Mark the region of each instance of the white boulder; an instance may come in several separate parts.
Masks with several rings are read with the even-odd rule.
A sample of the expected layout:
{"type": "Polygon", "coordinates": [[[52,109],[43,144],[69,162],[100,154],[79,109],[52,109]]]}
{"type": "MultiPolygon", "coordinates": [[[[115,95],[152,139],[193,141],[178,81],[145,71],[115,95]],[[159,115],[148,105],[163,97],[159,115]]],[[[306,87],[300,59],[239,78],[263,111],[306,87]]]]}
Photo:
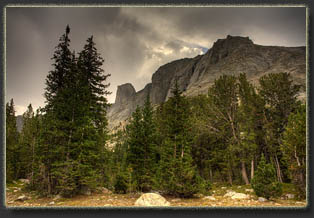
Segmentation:
{"type": "Polygon", "coordinates": [[[230,198],[235,199],[245,199],[249,198],[249,196],[245,194],[241,193],[236,193],[230,198]]]}
{"type": "Polygon", "coordinates": [[[170,204],[165,198],[158,194],[154,193],[146,193],[142,195],[141,196],[141,197],[137,199],[134,205],[137,206],[170,206],[170,204]]]}

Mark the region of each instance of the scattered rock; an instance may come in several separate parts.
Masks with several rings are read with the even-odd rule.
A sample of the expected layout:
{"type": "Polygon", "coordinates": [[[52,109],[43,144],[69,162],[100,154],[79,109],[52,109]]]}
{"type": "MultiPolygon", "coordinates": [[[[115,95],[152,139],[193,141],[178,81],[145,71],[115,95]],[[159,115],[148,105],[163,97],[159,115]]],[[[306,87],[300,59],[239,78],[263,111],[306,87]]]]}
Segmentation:
{"type": "Polygon", "coordinates": [[[176,198],[171,200],[173,202],[177,202],[182,200],[180,198],[176,198]]]}
{"type": "Polygon", "coordinates": [[[56,203],[53,201],[48,204],[50,205],[54,205],[56,203]]]}
{"type": "Polygon", "coordinates": [[[215,201],[217,199],[215,197],[211,196],[205,196],[203,199],[215,201]]]}
{"type": "Polygon", "coordinates": [[[54,200],[58,200],[62,198],[63,197],[59,194],[57,195],[52,199],[54,200]]]}
{"type": "Polygon", "coordinates": [[[253,194],[254,190],[252,189],[245,189],[245,192],[252,192],[253,194]]]}
{"type": "Polygon", "coordinates": [[[237,193],[233,191],[231,191],[227,192],[224,196],[225,197],[231,197],[237,193]]]}
{"type": "Polygon", "coordinates": [[[16,200],[17,201],[23,201],[28,200],[28,197],[24,195],[19,196],[16,200]]]}
{"type": "Polygon", "coordinates": [[[232,196],[230,197],[233,199],[247,199],[249,196],[245,194],[241,193],[236,193],[232,196]]]}
{"type": "Polygon", "coordinates": [[[268,200],[262,197],[259,197],[258,200],[260,202],[266,202],[268,200]]]}
{"type": "Polygon", "coordinates": [[[284,196],[288,199],[292,199],[295,198],[295,195],[293,194],[287,194],[284,196]]]}
{"type": "Polygon", "coordinates": [[[30,183],[29,179],[19,179],[19,181],[24,183],[29,184],[30,183]]]}
{"type": "Polygon", "coordinates": [[[137,206],[170,206],[170,204],[165,198],[158,194],[154,193],[147,193],[142,195],[141,196],[141,197],[137,199],[134,205],[137,206]]]}

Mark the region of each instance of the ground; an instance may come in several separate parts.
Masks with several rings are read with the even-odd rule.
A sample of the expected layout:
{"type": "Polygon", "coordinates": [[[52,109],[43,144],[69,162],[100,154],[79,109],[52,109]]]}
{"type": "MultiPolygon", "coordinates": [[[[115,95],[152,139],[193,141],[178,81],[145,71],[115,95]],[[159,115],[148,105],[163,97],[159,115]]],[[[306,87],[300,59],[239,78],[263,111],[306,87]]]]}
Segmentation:
{"type": "MultiPolygon", "coordinates": [[[[121,194],[105,193],[101,191],[91,193],[90,195],[81,195],[71,198],[56,198],[56,196],[46,197],[40,197],[34,192],[29,192],[24,190],[25,183],[18,181],[6,186],[6,205],[8,208],[13,207],[126,207],[133,206],[135,202],[141,195],[141,193],[127,194],[121,194]],[[25,195],[27,199],[22,201],[18,200],[18,197],[25,195]]],[[[192,198],[178,198],[171,196],[163,196],[169,201],[173,207],[181,207],[179,206],[190,207],[200,206],[209,207],[306,207],[306,200],[276,198],[265,202],[258,201],[258,197],[253,193],[246,191],[246,189],[250,189],[250,186],[229,186],[213,185],[213,187],[210,196],[214,196],[215,200],[206,199],[206,196],[202,195],[198,195],[192,198]],[[243,200],[234,200],[229,197],[223,197],[229,191],[227,190],[250,195],[250,198],[243,200]]],[[[288,186],[284,186],[284,194],[293,192],[288,186]]]]}

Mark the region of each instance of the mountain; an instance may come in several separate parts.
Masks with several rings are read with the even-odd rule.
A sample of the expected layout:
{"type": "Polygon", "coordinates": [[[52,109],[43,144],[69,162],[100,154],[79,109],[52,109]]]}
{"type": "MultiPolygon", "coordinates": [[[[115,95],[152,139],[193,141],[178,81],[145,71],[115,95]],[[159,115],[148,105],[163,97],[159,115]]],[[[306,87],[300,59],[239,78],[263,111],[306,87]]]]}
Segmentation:
{"type": "MultiPolygon", "coordinates": [[[[111,128],[125,122],[135,109],[137,105],[143,105],[148,94],[153,104],[159,104],[165,101],[169,98],[175,79],[177,77],[179,86],[185,95],[190,96],[207,93],[208,89],[213,83],[216,78],[223,74],[232,74],[237,75],[241,73],[246,73],[249,80],[254,84],[258,85],[258,79],[265,74],[272,73],[286,72],[290,73],[296,83],[306,85],[306,50],[305,46],[297,47],[265,46],[254,44],[248,37],[232,36],[228,35],[225,39],[218,39],[208,51],[203,55],[199,55],[193,58],[185,58],[171,62],[160,67],[152,76],[152,82],[146,85],[144,89],[136,92],[133,86],[129,83],[118,86],[115,103],[109,108],[108,115],[109,127],[111,128]]],[[[305,99],[305,89],[302,94],[305,99]]]]}

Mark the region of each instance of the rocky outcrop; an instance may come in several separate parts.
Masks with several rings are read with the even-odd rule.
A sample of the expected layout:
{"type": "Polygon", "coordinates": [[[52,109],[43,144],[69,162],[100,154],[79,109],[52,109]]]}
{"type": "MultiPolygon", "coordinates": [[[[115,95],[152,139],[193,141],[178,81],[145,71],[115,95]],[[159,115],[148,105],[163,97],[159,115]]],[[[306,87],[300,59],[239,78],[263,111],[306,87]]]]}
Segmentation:
{"type": "Polygon", "coordinates": [[[147,193],[142,195],[141,196],[141,197],[137,199],[134,205],[137,206],[170,206],[170,204],[165,198],[158,194],[154,193],[147,193]]]}
{"type": "Polygon", "coordinates": [[[269,73],[287,72],[291,74],[295,82],[305,86],[306,78],[306,72],[305,47],[290,47],[268,46],[256,45],[248,37],[232,36],[228,36],[224,39],[218,39],[208,51],[204,55],[200,55],[193,58],[187,58],[171,62],[160,67],[152,76],[152,82],[145,86],[143,90],[136,93],[134,87],[130,84],[125,84],[118,87],[116,100],[108,112],[109,128],[125,123],[127,119],[135,109],[137,105],[142,106],[148,94],[153,104],[159,104],[167,100],[171,95],[171,89],[176,79],[180,88],[186,96],[192,96],[207,93],[208,89],[219,76],[223,74],[231,75],[232,74],[237,75],[241,73],[246,73],[248,78],[252,83],[257,84],[260,77],[269,73]]]}

